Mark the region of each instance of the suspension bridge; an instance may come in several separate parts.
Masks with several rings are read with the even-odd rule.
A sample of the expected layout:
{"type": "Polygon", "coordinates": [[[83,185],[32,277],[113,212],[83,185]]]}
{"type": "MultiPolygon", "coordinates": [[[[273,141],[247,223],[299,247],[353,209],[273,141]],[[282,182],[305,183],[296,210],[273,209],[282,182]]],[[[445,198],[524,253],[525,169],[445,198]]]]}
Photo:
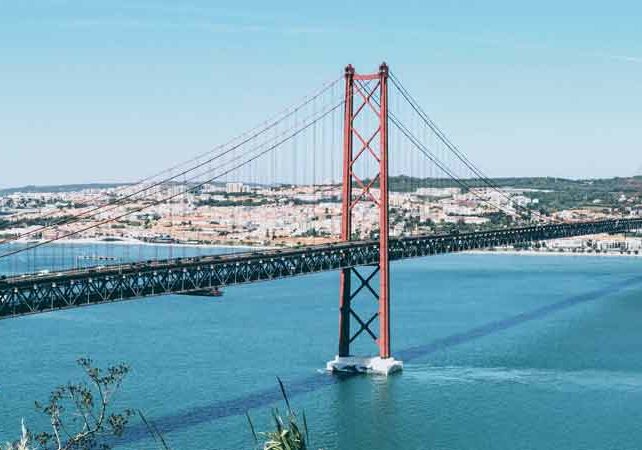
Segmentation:
{"type": "Polygon", "coordinates": [[[388,373],[402,367],[392,356],[390,262],[410,258],[604,233],[625,233],[642,229],[642,218],[609,216],[595,220],[565,221],[525,204],[514,193],[500,187],[448,138],[384,63],[376,73],[359,74],[349,65],[343,75],[269,120],[210,151],[130,185],[119,187],[86,204],[74,205],[72,214],[44,211],[38,226],[6,236],[0,243],[0,319],[166,294],[211,295],[226,286],[285,278],[327,271],[339,271],[339,354],[327,367],[334,370],[366,370],[388,373]],[[78,267],[78,255],[66,245],[75,238],[124,236],[118,229],[141,230],[136,239],[157,239],[162,226],[166,236],[167,245],[124,250],[117,256],[85,258],[108,261],[103,265],[78,267]],[[351,351],[355,339],[373,339],[379,356],[355,359],[351,351]],[[269,248],[243,249],[221,254],[208,244],[224,242],[261,242],[269,248]],[[367,313],[356,300],[361,296],[373,297],[377,308],[367,313]],[[199,243],[198,251],[186,252],[185,242],[199,243]],[[213,209],[222,212],[213,220],[201,220],[213,209]],[[456,213],[443,214],[446,206],[456,213]]]}

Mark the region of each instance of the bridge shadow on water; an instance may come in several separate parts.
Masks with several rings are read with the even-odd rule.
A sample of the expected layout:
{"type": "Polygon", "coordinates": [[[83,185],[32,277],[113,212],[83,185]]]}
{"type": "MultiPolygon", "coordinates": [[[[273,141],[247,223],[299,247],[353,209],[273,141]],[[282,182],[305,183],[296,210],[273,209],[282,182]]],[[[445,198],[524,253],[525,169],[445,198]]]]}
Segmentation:
{"type": "MultiPolygon", "coordinates": [[[[642,282],[642,275],[615,284],[570,297],[564,300],[506,318],[494,321],[461,333],[457,333],[425,344],[404,349],[396,352],[396,356],[405,363],[454,346],[467,343],[517,326],[524,323],[544,318],[552,314],[577,305],[609,296],[642,282]]],[[[218,419],[245,414],[248,410],[269,406],[283,399],[277,387],[258,391],[236,398],[198,407],[185,411],[152,419],[159,431],[165,433],[183,430],[196,425],[212,422],[218,419]]],[[[292,397],[311,392],[352,379],[359,374],[332,374],[320,372],[311,376],[297,379],[285,380],[289,396],[292,397]]],[[[125,436],[118,440],[118,444],[127,444],[151,437],[147,429],[140,424],[129,428],[125,436]]]]}

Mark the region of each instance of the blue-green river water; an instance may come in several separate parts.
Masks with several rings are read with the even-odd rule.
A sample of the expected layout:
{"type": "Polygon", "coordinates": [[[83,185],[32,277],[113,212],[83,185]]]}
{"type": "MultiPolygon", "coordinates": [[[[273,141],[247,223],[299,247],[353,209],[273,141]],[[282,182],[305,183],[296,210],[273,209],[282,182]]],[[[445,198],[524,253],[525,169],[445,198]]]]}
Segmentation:
{"type": "MultiPolygon", "coordinates": [[[[74,360],[87,354],[101,365],[126,360],[133,368],[118,397],[119,404],[143,410],[175,449],[249,449],[253,443],[244,413],[248,408],[258,428],[265,428],[271,407],[279,404],[276,376],[283,378],[295,408],[306,412],[315,449],[642,449],[642,259],[631,257],[549,256],[462,254],[422,258],[392,264],[393,353],[406,363],[403,373],[387,378],[359,376],[342,379],[321,371],[337,350],[338,273],[325,273],[300,278],[226,288],[223,298],[166,296],[0,321],[0,442],[18,437],[21,417],[37,431],[46,425],[34,410],[33,400],[44,400],[56,385],[83,377],[74,360]]],[[[156,448],[135,420],[119,448],[156,448]]],[[[109,246],[111,254],[127,251],[117,246],[109,246]]],[[[363,340],[363,351],[376,350],[363,340]]],[[[363,307],[373,300],[362,297],[363,307]]]]}

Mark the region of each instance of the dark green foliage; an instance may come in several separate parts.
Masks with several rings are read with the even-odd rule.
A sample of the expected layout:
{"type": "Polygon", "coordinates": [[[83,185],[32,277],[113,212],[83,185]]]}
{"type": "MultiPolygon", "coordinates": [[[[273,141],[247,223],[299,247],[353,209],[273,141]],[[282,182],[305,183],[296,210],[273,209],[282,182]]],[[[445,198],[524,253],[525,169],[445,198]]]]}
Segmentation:
{"type": "MultiPolygon", "coordinates": [[[[581,179],[577,180],[551,177],[518,177],[494,178],[489,180],[492,185],[499,187],[510,187],[515,188],[560,191],[567,191],[571,190],[601,192],[642,192],[642,175],[632,177],[620,177],[600,179],[581,179]]],[[[440,188],[455,187],[460,188],[460,184],[449,178],[415,178],[403,175],[389,177],[389,188],[394,191],[407,191],[421,187],[435,187],[440,188]]],[[[484,180],[472,178],[463,180],[467,186],[484,188],[488,186],[484,180]]]]}
{"type": "MultiPolygon", "coordinates": [[[[642,203],[642,175],[633,177],[577,180],[548,177],[518,177],[489,179],[489,183],[495,187],[506,188],[525,189],[524,195],[531,198],[537,198],[540,202],[535,206],[541,213],[548,214],[560,210],[586,207],[615,208],[621,209],[622,205],[618,200],[621,195],[632,198],[634,204],[642,203]]],[[[390,190],[398,192],[410,192],[422,187],[445,188],[463,188],[454,180],[443,178],[413,178],[405,176],[394,176],[389,179],[390,190]]],[[[488,188],[488,184],[484,180],[471,178],[463,180],[468,187],[488,188]]]]}
{"type": "Polygon", "coordinates": [[[268,432],[256,433],[250,415],[246,414],[252,434],[256,444],[261,446],[263,450],[305,450],[309,448],[309,435],[305,413],[302,414],[302,427],[298,422],[298,418],[296,414],[292,409],[284,386],[281,380],[277,377],[278,382],[286,405],[287,413],[284,418],[276,407],[272,412],[272,418],[274,422],[274,430],[268,432]],[[259,436],[262,436],[265,440],[261,445],[259,441],[259,436]]]}
{"type": "MultiPolygon", "coordinates": [[[[0,219],[0,230],[14,228],[19,228],[33,226],[45,226],[49,225],[52,221],[52,219],[41,217],[38,218],[34,218],[26,219],[22,218],[17,220],[5,219],[0,219]]],[[[63,223],[69,221],[74,217],[71,214],[66,216],[59,216],[54,219],[56,223],[60,222],[63,223]]]]}

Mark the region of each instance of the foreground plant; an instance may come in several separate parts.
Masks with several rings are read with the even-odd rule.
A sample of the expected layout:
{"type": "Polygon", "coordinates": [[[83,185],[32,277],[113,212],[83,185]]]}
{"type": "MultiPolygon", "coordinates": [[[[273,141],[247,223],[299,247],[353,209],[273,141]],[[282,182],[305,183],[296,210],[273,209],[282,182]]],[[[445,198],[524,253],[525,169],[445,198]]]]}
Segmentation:
{"type": "Polygon", "coordinates": [[[299,425],[297,416],[291,407],[282,381],[277,377],[278,382],[287,408],[287,413],[285,417],[282,417],[277,407],[271,411],[275,427],[274,431],[256,433],[251,419],[248,412],[246,414],[250,428],[256,444],[259,448],[262,446],[263,450],[307,450],[309,443],[309,435],[305,413],[302,413],[302,427],[299,425]],[[261,444],[259,440],[259,436],[264,437],[264,442],[261,444]]]}
{"type": "MultiPolygon", "coordinates": [[[[51,394],[46,404],[36,403],[36,409],[47,416],[51,425],[51,431],[38,433],[34,436],[22,422],[22,437],[15,442],[0,446],[0,450],[109,450],[114,437],[121,437],[134,411],[129,409],[118,412],[111,412],[111,402],[130,370],[129,366],[123,363],[103,369],[95,368],[90,358],[81,358],[77,360],[90,382],[70,383],[59,386],[51,394]]],[[[305,412],[302,413],[302,425],[299,425],[298,416],[292,409],[282,381],[277,378],[287,411],[283,417],[277,408],[272,410],[275,430],[256,434],[250,415],[246,413],[257,448],[265,450],[307,450],[309,446],[309,436],[305,412]]],[[[172,450],[167,442],[152,422],[147,420],[142,412],[138,411],[139,416],[160,450],[172,450]]]]}
{"type": "Polygon", "coordinates": [[[130,370],[129,366],[122,363],[102,369],[94,367],[91,358],[80,358],[77,362],[87,376],[89,382],[70,383],[57,387],[51,394],[46,403],[36,402],[36,409],[47,416],[51,425],[51,431],[38,433],[34,437],[23,424],[21,440],[6,445],[4,450],[34,450],[40,448],[44,450],[54,449],[59,450],[105,450],[111,448],[107,442],[111,438],[121,436],[133,412],[129,410],[118,412],[112,412],[110,406],[114,396],[121,386],[124,379],[130,370]]]}
{"type": "Polygon", "coordinates": [[[26,427],[23,419],[21,426],[22,434],[20,440],[12,443],[8,443],[3,447],[0,446],[3,450],[30,450],[32,442],[32,437],[30,433],[26,427]]]}

